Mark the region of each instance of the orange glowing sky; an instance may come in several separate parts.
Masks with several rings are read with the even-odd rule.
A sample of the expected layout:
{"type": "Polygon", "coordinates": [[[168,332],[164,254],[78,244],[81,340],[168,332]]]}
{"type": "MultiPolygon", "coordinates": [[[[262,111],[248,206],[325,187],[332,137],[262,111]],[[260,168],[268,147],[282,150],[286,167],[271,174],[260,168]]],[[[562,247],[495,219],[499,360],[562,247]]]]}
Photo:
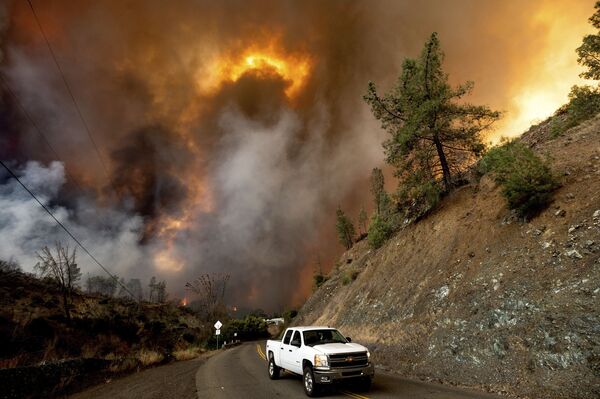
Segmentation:
{"type": "Polygon", "coordinates": [[[288,83],[285,93],[288,98],[292,98],[299,93],[308,78],[311,68],[311,60],[308,54],[296,54],[287,52],[273,42],[265,45],[260,45],[256,43],[250,43],[247,48],[235,54],[217,55],[204,67],[197,72],[197,82],[199,90],[202,94],[214,93],[224,82],[236,82],[244,73],[253,72],[259,74],[274,74],[279,76],[288,83]]]}
{"type": "Polygon", "coordinates": [[[568,101],[568,94],[572,85],[590,84],[577,76],[584,70],[577,62],[575,50],[580,44],[583,36],[593,32],[593,28],[587,21],[591,13],[592,1],[589,8],[581,7],[575,7],[568,2],[551,2],[538,8],[536,13],[532,15],[529,23],[536,28],[543,28],[545,35],[543,39],[544,47],[539,49],[539,54],[521,54],[524,59],[523,68],[528,68],[520,72],[521,78],[516,86],[507,88],[510,93],[510,102],[502,106],[505,113],[496,130],[490,137],[493,142],[497,142],[501,136],[510,137],[518,136],[529,128],[533,124],[538,123],[550,116],[562,105],[568,101]],[[531,56],[531,60],[526,59],[531,56]]]}

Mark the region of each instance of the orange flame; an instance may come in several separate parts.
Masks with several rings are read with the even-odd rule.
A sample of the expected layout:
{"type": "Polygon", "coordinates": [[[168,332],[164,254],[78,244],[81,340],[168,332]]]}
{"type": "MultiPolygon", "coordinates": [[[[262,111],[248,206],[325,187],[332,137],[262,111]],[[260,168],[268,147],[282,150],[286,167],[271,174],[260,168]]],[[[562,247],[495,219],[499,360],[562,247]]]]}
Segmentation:
{"type": "Polygon", "coordinates": [[[305,84],[312,67],[311,58],[305,54],[293,53],[287,53],[278,48],[274,43],[263,46],[253,45],[238,54],[218,57],[205,69],[199,72],[197,80],[199,89],[203,93],[212,93],[220,88],[223,83],[236,81],[246,73],[252,71],[274,73],[289,83],[285,91],[287,98],[293,98],[298,94],[305,84]]]}

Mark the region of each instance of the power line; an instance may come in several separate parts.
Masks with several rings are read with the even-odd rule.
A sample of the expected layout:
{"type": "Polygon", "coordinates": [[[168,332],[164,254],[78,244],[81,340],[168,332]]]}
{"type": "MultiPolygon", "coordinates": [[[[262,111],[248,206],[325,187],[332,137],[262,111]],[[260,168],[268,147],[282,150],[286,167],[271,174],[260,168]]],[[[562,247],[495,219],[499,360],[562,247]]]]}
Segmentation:
{"type": "Polygon", "coordinates": [[[50,216],[83,250],[96,264],[114,280],[134,299],[136,298],[131,292],[125,285],[121,283],[119,279],[114,275],[100,262],[91,254],[88,250],[66,227],[66,226],[57,219],[47,206],[42,203],[38,198],[19,178],[1,159],[0,161],[0,165],[6,169],[10,176],[14,178],[30,195],[50,216]]]}
{"type": "MultiPolygon", "coordinates": [[[[3,83],[7,91],[13,98],[13,99],[21,111],[29,121],[36,131],[42,138],[44,142],[56,158],[57,160],[61,159],[57,152],[50,142],[39,127],[33,118],[26,109],[16,94],[11,88],[8,82],[2,73],[0,73],[0,79],[3,83]]],[[[83,188],[73,176],[69,172],[67,168],[65,171],[67,176],[70,181],[74,183],[81,192],[84,192],[83,188]]]]}
{"type": "Polygon", "coordinates": [[[54,51],[48,39],[41,23],[36,12],[31,0],[27,0],[28,3],[31,9],[36,22],[54,62],[61,76],[63,82],[81,120],[89,139],[93,146],[107,178],[110,180],[110,176],[108,170],[97,145],[94,139],[89,126],[83,115],[78,103],[74,95],[56,56],[54,51]]]}

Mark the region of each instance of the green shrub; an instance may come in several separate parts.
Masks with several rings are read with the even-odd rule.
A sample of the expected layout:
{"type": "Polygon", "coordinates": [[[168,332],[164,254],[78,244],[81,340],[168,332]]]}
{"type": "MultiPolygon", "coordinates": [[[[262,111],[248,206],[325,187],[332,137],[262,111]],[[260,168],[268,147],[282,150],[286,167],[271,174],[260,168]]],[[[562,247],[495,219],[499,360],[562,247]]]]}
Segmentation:
{"type": "MultiPolygon", "coordinates": [[[[246,340],[254,340],[269,337],[266,321],[263,318],[249,315],[242,319],[233,319],[225,322],[225,323],[221,330],[221,336],[219,340],[222,344],[225,341],[231,342],[235,339],[246,340]]],[[[208,345],[214,347],[216,344],[216,336],[212,335],[209,340],[208,345]]]]}
{"type": "Polygon", "coordinates": [[[283,317],[286,324],[289,324],[293,318],[294,319],[298,314],[298,311],[294,309],[290,310],[288,310],[283,313],[283,317]]]}
{"type": "Polygon", "coordinates": [[[597,87],[585,86],[573,86],[569,95],[569,101],[564,108],[564,118],[554,117],[551,123],[551,132],[554,137],[561,135],[567,130],[577,125],[586,120],[590,119],[600,112],[600,91],[597,87]]]}
{"type": "Polygon", "coordinates": [[[347,271],[342,274],[341,280],[343,285],[347,285],[351,283],[356,280],[356,279],[360,273],[360,271],[358,270],[352,270],[351,272],[347,271]]]}
{"type": "Polygon", "coordinates": [[[369,227],[368,236],[368,241],[371,247],[376,249],[382,246],[385,241],[389,238],[393,231],[392,227],[389,222],[379,215],[375,215],[373,218],[369,227]]]}
{"type": "MultiPolygon", "coordinates": [[[[437,205],[442,194],[440,184],[423,173],[419,172],[415,172],[404,177],[398,188],[397,195],[398,205],[408,219],[417,219],[426,214],[437,205]]],[[[397,217],[397,215],[392,214],[389,216],[397,217]]]]}
{"type": "Polygon", "coordinates": [[[325,276],[321,273],[317,273],[313,276],[316,289],[317,288],[318,288],[327,280],[326,276],[325,276]]]}
{"type": "Polygon", "coordinates": [[[347,272],[344,272],[342,275],[341,281],[343,285],[347,285],[351,283],[352,281],[351,277],[350,276],[347,272]]]}
{"type": "Polygon", "coordinates": [[[492,172],[494,178],[502,187],[502,192],[508,202],[509,209],[514,209],[520,217],[533,217],[542,210],[551,202],[553,193],[559,185],[547,162],[540,158],[528,147],[517,140],[513,140],[493,148],[484,156],[479,165],[479,170],[483,173],[492,172]]]}

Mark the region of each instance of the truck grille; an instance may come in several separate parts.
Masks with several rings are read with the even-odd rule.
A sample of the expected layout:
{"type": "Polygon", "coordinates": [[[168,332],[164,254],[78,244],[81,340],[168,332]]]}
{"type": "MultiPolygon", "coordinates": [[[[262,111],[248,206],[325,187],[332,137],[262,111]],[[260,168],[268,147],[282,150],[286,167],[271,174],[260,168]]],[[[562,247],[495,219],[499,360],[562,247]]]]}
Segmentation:
{"type": "Polygon", "coordinates": [[[353,353],[349,353],[333,354],[329,356],[330,367],[335,368],[351,367],[355,367],[366,366],[368,362],[367,352],[355,352],[353,353]]]}

